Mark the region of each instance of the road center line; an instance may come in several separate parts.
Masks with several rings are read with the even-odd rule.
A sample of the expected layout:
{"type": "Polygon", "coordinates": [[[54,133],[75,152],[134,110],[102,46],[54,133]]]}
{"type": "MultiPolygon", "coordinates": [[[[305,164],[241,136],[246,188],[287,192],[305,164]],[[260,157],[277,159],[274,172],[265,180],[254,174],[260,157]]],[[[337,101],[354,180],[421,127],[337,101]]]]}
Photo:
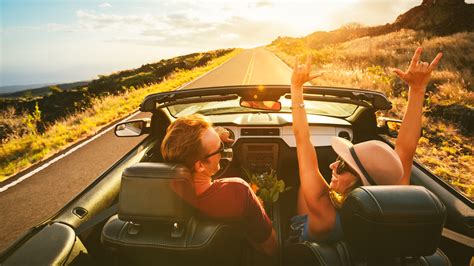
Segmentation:
{"type": "MultiPolygon", "coordinates": [[[[60,155],[56,157],[50,161],[44,164],[32,171],[20,177],[14,181],[0,188],[0,193],[5,191],[10,188],[18,184],[32,176],[37,173],[48,167],[52,164],[56,162],[77,150],[83,147],[94,140],[115,128],[116,123],[115,125],[111,126],[103,131],[80,144],[66,152],[66,153],[60,155]]],[[[136,112],[132,114],[124,119],[118,122],[117,123],[117,124],[126,121],[140,113],[140,111],[136,111],[136,112]]]]}
{"type": "Polygon", "coordinates": [[[244,79],[242,84],[244,85],[248,85],[250,82],[250,78],[252,74],[253,70],[253,67],[255,59],[255,51],[253,51],[251,59],[250,59],[248,67],[244,77],[244,79]]]}
{"type": "Polygon", "coordinates": [[[254,67],[255,63],[255,53],[254,56],[252,58],[251,66],[250,70],[248,74],[248,78],[246,86],[247,85],[251,84],[250,83],[253,72],[254,67]]]}
{"type": "Polygon", "coordinates": [[[235,58],[235,56],[234,56],[230,58],[226,60],[226,61],[212,69],[207,72],[206,72],[194,79],[182,85],[178,88],[175,90],[180,90],[184,89],[189,85],[190,85],[195,82],[196,82],[200,79],[214,71],[218,69],[231,60],[235,58]]]}

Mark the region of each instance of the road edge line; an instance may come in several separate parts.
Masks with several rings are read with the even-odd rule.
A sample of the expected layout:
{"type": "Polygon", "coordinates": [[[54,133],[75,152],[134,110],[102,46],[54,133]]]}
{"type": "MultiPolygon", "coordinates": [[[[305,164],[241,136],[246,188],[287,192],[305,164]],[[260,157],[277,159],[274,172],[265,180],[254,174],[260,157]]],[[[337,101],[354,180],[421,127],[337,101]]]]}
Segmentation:
{"type": "Polygon", "coordinates": [[[293,71],[293,69],[280,58],[272,51],[268,49],[265,49],[270,52],[271,52],[274,57],[275,57],[283,64],[289,69],[287,70],[293,71]]]}
{"type": "MultiPolygon", "coordinates": [[[[293,72],[293,69],[280,58],[272,51],[268,49],[265,49],[268,51],[272,53],[273,55],[274,56],[283,64],[287,67],[290,72],[293,72]]],[[[307,82],[302,85],[311,86],[312,84],[310,82],[310,81],[307,82]]]]}
{"type": "Polygon", "coordinates": [[[30,172],[21,176],[14,181],[0,188],[0,193],[1,193],[18,184],[22,182],[37,173],[38,173],[48,167],[52,164],[58,161],[79,149],[83,147],[94,140],[115,128],[115,125],[119,123],[124,122],[140,113],[140,111],[136,111],[125,118],[121,120],[109,127],[81,143],[62,154],[61,154],[30,172]]]}
{"type": "MultiPolygon", "coordinates": [[[[234,56],[228,59],[221,64],[206,72],[192,80],[182,85],[178,88],[175,90],[180,90],[202,78],[215,70],[216,70],[221,67],[236,56],[241,52],[241,51],[234,56]]],[[[240,48],[235,48],[238,49],[240,48]]]]}

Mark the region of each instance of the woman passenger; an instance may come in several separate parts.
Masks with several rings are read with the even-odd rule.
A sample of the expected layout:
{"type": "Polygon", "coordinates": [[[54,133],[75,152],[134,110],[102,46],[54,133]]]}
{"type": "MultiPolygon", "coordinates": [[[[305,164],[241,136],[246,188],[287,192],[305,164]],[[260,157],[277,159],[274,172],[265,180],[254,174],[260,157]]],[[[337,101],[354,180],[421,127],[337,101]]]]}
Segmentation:
{"type": "Polygon", "coordinates": [[[422,48],[418,47],[406,72],[399,69],[392,70],[409,85],[408,103],[394,150],[384,143],[376,140],[368,141],[353,145],[350,141],[342,138],[334,137],[331,144],[339,158],[329,166],[332,171],[332,176],[330,184],[326,182],[319,170],[317,154],[310,139],[310,133],[303,98],[303,84],[319,76],[320,75],[310,75],[311,69],[311,61],[309,56],[306,64],[298,65],[296,60],[291,80],[291,89],[293,130],[296,140],[300,179],[300,186],[297,209],[298,215],[292,218],[292,231],[297,233],[300,241],[337,241],[343,238],[342,230],[338,211],[348,193],[358,186],[363,185],[409,185],[413,160],[421,130],[422,109],[426,87],[430,79],[431,73],[437,66],[443,54],[439,53],[430,64],[420,61],[422,48]]]}

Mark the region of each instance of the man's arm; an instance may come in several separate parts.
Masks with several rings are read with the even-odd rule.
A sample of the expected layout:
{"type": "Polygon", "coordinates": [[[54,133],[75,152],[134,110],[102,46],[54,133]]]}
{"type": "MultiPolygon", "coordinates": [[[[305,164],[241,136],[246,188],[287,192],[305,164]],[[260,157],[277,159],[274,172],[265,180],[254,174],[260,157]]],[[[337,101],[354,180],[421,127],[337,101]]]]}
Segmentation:
{"type": "Polygon", "coordinates": [[[405,73],[399,69],[392,70],[403,80],[409,84],[409,90],[408,103],[397,140],[396,141],[395,150],[399,156],[402,162],[404,174],[400,184],[409,185],[413,160],[420,135],[421,129],[422,109],[426,87],[431,77],[431,73],[437,66],[443,54],[439,52],[429,66],[428,63],[419,61],[422,51],[422,47],[417,48],[408,69],[405,73]]]}
{"type": "Polygon", "coordinates": [[[278,251],[278,247],[275,229],[274,231],[273,227],[270,236],[264,242],[260,243],[256,243],[252,242],[253,246],[259,251],[271,257],[276,257],[278,251]]]}

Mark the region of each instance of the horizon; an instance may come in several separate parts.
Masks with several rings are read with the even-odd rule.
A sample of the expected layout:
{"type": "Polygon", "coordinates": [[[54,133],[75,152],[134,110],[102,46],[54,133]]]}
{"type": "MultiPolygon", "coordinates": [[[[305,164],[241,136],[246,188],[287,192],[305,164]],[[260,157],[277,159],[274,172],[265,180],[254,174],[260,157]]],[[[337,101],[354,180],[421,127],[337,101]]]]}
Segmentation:
{"type": "Polygon", "coordinates": [[[7,0],[1,2],[2,21],[0,32],[2,37],[0,87],[30,85],[34,84],[67,83],[97,79],[97,75],[106,75],[122,70],[135,68],[164,59],[186,54],[226,48],[249,48],[268,44],[279,36],[301,37],[316,31],[334,30],[348,23],[356,22],[368,26],[380,25],[393,22],[397,16],[420,4],[423,0],[395,1],[353,0],[339,0],[326,4],[322,1],[306,1],[295,4],[284,1],[239,1],[229,0],[217,3],[210,1],[203,1],[198,4],[193,1],[174,1],[155,3],[149,0],[144,0],[137,3],[129,3],[122,1],[96,1],[66,2],[50,1],[46,4],[40,0],[20,1],[7,0]]]}

